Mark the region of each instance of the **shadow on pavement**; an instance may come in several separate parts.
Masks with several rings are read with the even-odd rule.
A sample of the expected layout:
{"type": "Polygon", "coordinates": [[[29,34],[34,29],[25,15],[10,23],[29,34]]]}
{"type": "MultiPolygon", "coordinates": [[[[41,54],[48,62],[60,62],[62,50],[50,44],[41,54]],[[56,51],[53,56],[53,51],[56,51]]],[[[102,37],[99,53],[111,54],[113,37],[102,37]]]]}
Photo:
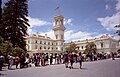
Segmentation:
{"type": "Polygon", "coordinates": [[[89,69],[87,68],[80,68],[84,70],[89,69]]]}
{"type": "Polygon", "coordinates": [[[0,73],[0,76],[8,75],[6,74],[4,74],[0,73]]]}
{"type": "MultiPolygon", "coordinates": [[[[82,70],[86,70],[88,68],[82,68],[81,69],[82,70]]],[[[72,69],[79,69],[81,68],[74,68],[72,69]]]]}
{"type": "Polygon", "coordinates": [[[13,68],[10,68],[12,69],[8,69],[11,70],[17,70],[13,68]]]}
{"type": "Polygon", "coordinates": [[[78,68],[72,68],[75,69],[80,69],[78,68]]]}

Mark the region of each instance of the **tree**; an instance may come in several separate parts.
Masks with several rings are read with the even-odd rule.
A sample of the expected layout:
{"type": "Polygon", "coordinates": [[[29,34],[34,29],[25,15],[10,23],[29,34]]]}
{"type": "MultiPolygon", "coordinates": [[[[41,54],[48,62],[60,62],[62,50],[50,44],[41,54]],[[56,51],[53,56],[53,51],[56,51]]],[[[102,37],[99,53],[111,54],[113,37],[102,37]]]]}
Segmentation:
{"type": "Polygon", "coordinates": [[[20,54],[24,53],[26,52],[22,49],[18,47],[15,47],[13,50],[13,54],[15,55],[19,54],[17,55],[22,55],[20,54]]]}
{"type": "Polygon", "coordinates": [[[1,22],[2,14],[2,0],[0,0],[0,24],[1,26],[1,22]]]}
{"type": "Polygon", "coordinates": [[[5,6],[3,10],[3,26],[4,24],[3,29],[2,27],[4,33],[3,38],[8,41],[12,43],[13,44],[13,48],[18,47],[22,48],[22,49],[26,50],[26,45],[25,38],[24,38],[27,34],[27,27],[31,25],[28,24],[28,19],[26,18],[28,15],[28,9],[27,11],[28,7],[28,0],[9,0],[6,4],[5,2],[5,6]]]}
{"type": "Polygon", "coordinates": [[[120,24],[118,25],[116,25],[115,28],[119,28],[116,32],[120,37],[120,24]]]}
{"type": "Polygon", "coordinates": [[[78,44],[76,44],[72,42],[71,42],[68,47],[64,48],[67,49],[65,50],[69,52],[73,52],[77,53],[79,51],[76,49],[80,48],[76,45],[78,44]]]}
{"type": "Polygon", "coordinates": [[[85,45],[85,49],[84,53],[87,54],[90,52],[95,52],[97,49],[96,44],[93,42],[88,42],[86,46],[85,45]]]}
{"type": "Polygon", "coordinates": [[[5,40],[1,37],[0,38],[0,51],[4,54],[8,54],[12,53],[13,48],[11,43],[7,41],[3,41],[5,40]]]}
{"type": "MultiPolygon", "coordinates": [[[[0,28],[2,24],[2,0],[0,0],[0,28]]],[[[1,33],[0,32],[0,34],[1,34],[1,33]]]]}

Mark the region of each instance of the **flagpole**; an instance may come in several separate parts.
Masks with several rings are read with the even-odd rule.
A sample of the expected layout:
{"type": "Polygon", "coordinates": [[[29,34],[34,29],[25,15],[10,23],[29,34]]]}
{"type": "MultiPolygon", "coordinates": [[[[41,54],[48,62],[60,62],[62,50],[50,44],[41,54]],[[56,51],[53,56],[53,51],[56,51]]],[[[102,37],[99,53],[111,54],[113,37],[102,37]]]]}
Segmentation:
{"type": "Polygon", "coordinates": [[[59,6],[53,9],[56,10],[58,15],[62,14],[61,13],[61,9],[60,11],[61,7],[60,9],[60,3],[59,1],[58,5],[59,6]]]}
{"type": "Polygon", "coordinates": [[[60,9],[61,11],[60,0],[58,2],[59,9],[58,12],[59,16],[61,13],[60,9]]]}
{"type": "Polygon", "coordinates": [[[58,10],[58,15],[60,15],[60,7],[58,10]]]}

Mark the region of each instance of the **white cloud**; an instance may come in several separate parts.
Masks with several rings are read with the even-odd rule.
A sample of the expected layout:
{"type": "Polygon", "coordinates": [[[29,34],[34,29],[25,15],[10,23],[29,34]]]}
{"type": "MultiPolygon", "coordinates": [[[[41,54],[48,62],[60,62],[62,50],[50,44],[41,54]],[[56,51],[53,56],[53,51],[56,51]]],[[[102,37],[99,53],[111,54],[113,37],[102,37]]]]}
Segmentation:
{"type": "Polygon", "coordinates": [[[98,18],[97,20],[101,22],[101,24],[106,30],[110,31],[114,29],[115,29],[114,26],[120,24],[120,12],[117,13],[110,17],[111,16],[109,16],[102,18],[98,18]]]}
{"type": "Polygon", "coordinates": [[[72,30],[68,30],[70,31],[66,31],[65,34],[65,40],[69,40],[78,39],[84,38],[83,39],[88,37],[92,37],[89,35],[92,35],[92,33],[84,32],[78,31],[80,32],[75,32],[72,30]]]}
{"type": "MultiPolygon", "coordinates": [[[[77,40],[88,39],[93,38],[92,35],[96,33],[83,32],[79,31],[80,32],[75,32],[72,30],[67,30],[69,31],[65,31],[64,37],[67,43],[68,42],[77,40]]],[[[45,36],[45,34],[48,34],[46,35],[52,39],[55,39],[54,32],[53,30],[49,30],[51,31],[42,32],[38,32],[40,35],[45,36]]],[[[36,33],[30,29],[28,30],[31,32],[33,33],[31,34],[36,33]]]]}
{"type": "Polygon", "coordinates": [[[52,23],[42,20],[38,18],[27,17],[29,21],[28,23],[30,24],[30,27],[28,27],[28,34],[31,34],[36,33],[36,30],[31,29],[36,26],[42,26],[51,25],[52,23]]]}
{"type": "Polygon", "coordinates": [[[106,3],[105,8],[106,10],[110,10],[111,8],[111,6],[107,4],[106,3]]]}
{"type": "Polygon", "coordinates": [[[102,18],[99,18],[97,19],[106,30],[110,31],[115,29],[114,26],[120,24],[120,0],[118,0],[118,3],[116,5],[116,10],[117,12],[111,16],[107,16],[102,18]]]}
{"type": "Polygon", "coordinates": [[[27,17],[29,21],[30,27],[39,26],[41,26],[50,25],[51,23],[37,18],[27,17]]]}
{"type": "Polygon", "coordinates": [[[45,36],[45,34],[48,34],[46,35],[52,39],[55,39],[54,32],[53,30],[49,30],[51,31],[43,32],[39,32],[40,35],[45,36]]]}
{"type": "Polygon", "coordinates": [[[30,34],[33,34],[34,33],[32,29],[30,28],[29,27],[27,31],[29,35],[30,34]]]}
{"type": "Polygon", "coordinates": [[[120,0],[118,0],[118,3],[116,5],[116,10],[119,11],[120,11],[120,0]]]}
{"type": "Polygon", "coordinates": [[[64,19],[64,25],[73,25],[72,22],[73,19],[71,18],[69,19],[64,19]]]}
{"type": "Polygon", "coordinates": [[[120,36],[118,35],[114,35],[113,38],[117,40],[120,40],[120,36]]]}
{"type": "MultiPolygon", "coordinates": [[[[92,35],[97,34],[96,32],[91,33],[89,32],[83,32],[81,31],[75,32],[72,30],[67,30],[69,31],[65,31],[64,37],[66,44],[68,42],[81,40],[90,39],[97,38],[103,35],[106,35],[104,34],[99,34],[96,36],[92,37],[92,35]]],[[[55,39],[54,32],[53,30],[49,30],[51,31],[42,32],[38,32],[40,35],[45,36],[45,34],[48,34],[46,35],[52,39],[55,39]]],[[[36,32],[31,30],[30,28],[29,31],[30,32],[33,34],[37,33],[36,32]]],[[[115,36],[114,38],[116,38],[115,36]]],[[[117,36],[117,38],[118,38],[118,37],[117,36]]]]}

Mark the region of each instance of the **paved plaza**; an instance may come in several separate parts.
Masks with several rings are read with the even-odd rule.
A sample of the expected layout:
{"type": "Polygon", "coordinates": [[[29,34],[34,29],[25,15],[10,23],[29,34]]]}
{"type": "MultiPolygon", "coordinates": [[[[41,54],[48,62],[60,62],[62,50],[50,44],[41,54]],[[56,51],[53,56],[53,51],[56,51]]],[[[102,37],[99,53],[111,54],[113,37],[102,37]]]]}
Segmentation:
{"type": "Polygon", "coordinates": [[[79,64],[77,63],[74,64],[74,69],[65,68],[64,64],[56,65],[50,65],[43,67],[32,67],[24,69],[11,70],[3,69],[3,71],[0,71],[0,75],[1,73],[0,77],[120,77],[120,59],[113,60],[109,59],[107,60],[103,60],[91,62],[84,62],[83,64],[83,68],[81,69],[79,69],[79,64]]]}

